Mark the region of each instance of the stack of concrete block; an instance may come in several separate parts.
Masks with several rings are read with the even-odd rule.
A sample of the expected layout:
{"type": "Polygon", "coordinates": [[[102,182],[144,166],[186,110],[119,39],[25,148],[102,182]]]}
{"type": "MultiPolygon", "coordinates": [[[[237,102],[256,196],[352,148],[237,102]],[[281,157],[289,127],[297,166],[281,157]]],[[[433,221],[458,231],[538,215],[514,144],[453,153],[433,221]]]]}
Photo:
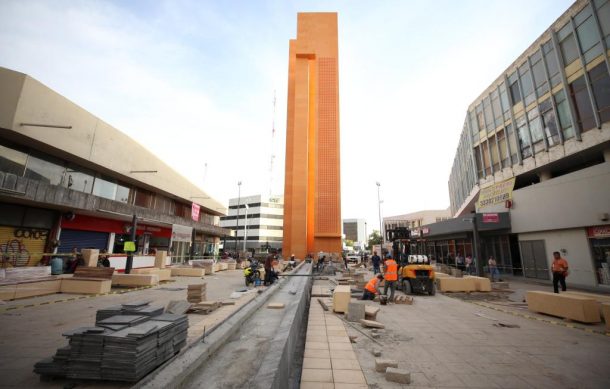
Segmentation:
{"type": "Polygon", "coordinates": [[[231,260],[227,262],[227,270],[236,270],[237,265],[235,260],[231,260]]]}
{"type": "Polygon", "coordinates": [[[528,291],[526,295],[526,300],[530,311],[542,313],[560,317],[585,323],[599,323],[601,320],[599,303],[593,298],[571,295],[566,293],[558,294],[540,291],[528,291]]]}
{"type": "Polygon", "coordinates": [[[347,312],[349,303],[351,299],[351,291],[350,286],[346,285],[340,285],[335,288],[333,295],[333,311],[339,313],[343,313],[347,312]]]}
{"type": "Polygon", "coordinates": [[[166,267],[167,259],[167,251],[161,250],[162,251],[157,251],[155,255],[155,268],[158,268],[163,269],[166,267]]]}
{"type": "Polygon", "coordinates": [[[492,290],[491,283],[489,279],[485,277],[471,276],[466,276],[463,278],[474,280],[476,291],[481,292],[491,292],[492,290]]]}
{"type": "Polygon", "coordinates": [[[207,299],[206,293],[207,295],[207,282],[202,284],[194,284],[188,285],[187,294],[187,301],[191,303],[199,303],[207,299]]]}
{"type": "Polygon", "coordinates": [[[381,308],[373,306],[369,305],[366,305],[365,308],[365,319],[372,320],[376,320],[376,316],[380,309],[381,308]]]}
{"type": "Polygon", "coordinates": [[[97,249],[82,249],[81,252],[82,257],[85,263],[85,266],[90,267],[96,267],[98,262],[99,256],[99,250],[97,249]]]}

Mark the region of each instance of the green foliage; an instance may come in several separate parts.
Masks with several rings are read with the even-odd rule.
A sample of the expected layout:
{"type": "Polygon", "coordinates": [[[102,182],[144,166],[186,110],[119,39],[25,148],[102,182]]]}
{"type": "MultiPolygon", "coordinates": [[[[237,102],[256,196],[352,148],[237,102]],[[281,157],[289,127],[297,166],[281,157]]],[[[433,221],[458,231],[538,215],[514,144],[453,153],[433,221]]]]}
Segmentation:
{"type": "Polygon", "coordinates": [[[380,244],[382,243],[382,239],[380,234],[379,231],[375,230],[373,230],[373,232],[369,235],[368,244],[368,249],[371,249],[373,245],[380,244]]]}

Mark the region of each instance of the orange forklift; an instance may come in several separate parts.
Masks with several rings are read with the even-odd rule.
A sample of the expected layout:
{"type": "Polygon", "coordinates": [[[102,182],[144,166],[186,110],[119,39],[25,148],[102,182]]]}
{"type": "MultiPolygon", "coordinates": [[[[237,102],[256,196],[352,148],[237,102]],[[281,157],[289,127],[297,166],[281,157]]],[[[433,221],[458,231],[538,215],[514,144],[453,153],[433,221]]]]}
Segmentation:
{"type": "Polygon", "coordinates": [[[410,229],[403,227],[399,227],[394,229],[386,230],[386,240],[392,242],[393,257],[397,261],[399,266],[398,275],[398,289],[402,290],[405,294],[420,293],[434,296],[436,292],[434,268],[430,265],[428,257],[422,254],[414,254],[417,246],[417,241],[411,237],[410,229]]]}

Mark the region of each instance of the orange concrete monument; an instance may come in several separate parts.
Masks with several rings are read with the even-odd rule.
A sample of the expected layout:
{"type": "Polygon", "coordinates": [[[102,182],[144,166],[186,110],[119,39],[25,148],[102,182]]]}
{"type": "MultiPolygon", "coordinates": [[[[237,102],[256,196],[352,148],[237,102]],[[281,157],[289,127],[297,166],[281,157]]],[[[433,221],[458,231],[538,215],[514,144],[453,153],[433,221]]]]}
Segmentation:
{"type": "Polygon", "coordinates": [[[290,40],[287,118],[283,241],[283,252],[285,256],[293,254],[300,259],[305,258],[306,254],[319,252],[340,253],[342,248],[341,235],[340,156],[338,65],[338,40],[337,13],[299,13],[297,17],[297,39],[290,40]]]}

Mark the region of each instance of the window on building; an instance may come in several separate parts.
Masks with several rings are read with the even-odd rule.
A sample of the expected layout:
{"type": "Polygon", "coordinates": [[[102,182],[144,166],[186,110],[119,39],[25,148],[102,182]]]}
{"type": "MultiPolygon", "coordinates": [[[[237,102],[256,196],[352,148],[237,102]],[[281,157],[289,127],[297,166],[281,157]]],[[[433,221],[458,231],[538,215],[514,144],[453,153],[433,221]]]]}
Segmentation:
{"type": "Polygon", "coordinates": [[[502,125],[504,121],[501,107],[500,102],[499,94],[497,89],[496,89],[492,92],[491,97],[491,102],[494,120],[494,127],[498,127],[502,125]]]}
{"type": "Polygon", "coordinates": [[[72,189],[86,193],[91,193],[93,185],[94,177],[95,173],[94,172],[75,165],[69,165],[66,170],[66,176],[63,184],[67,187],[72,189]]]}
{"type": "Polygon", "coordinates": [[[118,185],[109,178],[103,178],[99,176],[95,178],[92,193],[93,195],[113,200],[115,199],[118,185]]]}
{"type": "Polygon", "coordinates": [[[478,176],[481,179],[485,177],[483,166],[481,159],[480,146],[476,146],[474,149],[474,156],[477,168],[478,176]]]}
{"type": "Polygon", "coordinates": [[[479,131],[483,131],[485,128],[485,124],[483,114],[482,104],[478,104],[475,109],[477,122],[477,127],[479,131]]]}
{"type": "Polygon", "coordinates": [[[24,172],[27,160],[27,154],[23,152],[7,147],[0,145],[0,171],[6,173],[13,174],[20,177],[24,175],[24,172]]]}
{"type": "Polygon", "coordinates": [[[519,67],[519,73],[521,81],[522,92],[525,97],[524,101],[526,106],[532,103],[535,99],[534,91],[534,87],[529,69],[527,62],[519,67]]]}
{"type": "MultiPolygon", "coordinates": [[[[61,185],[64,180],[64,174],[66,170],[62,161],[48,156],[43,159],[29,154],[27,161],[26,169],[24,177],[44,182],[51,185],[61,185]]],[[[76,187],[72,189],[76,189],[76,187]]]]}
{"type": "Polygon", "coordinates": [[[594,2],[597,9],[597,13],[600,24],[604,38],[606,41],[606,47],[610,47],[610,1],[599,0],[595,0],[594,2]]]}
{"type": "Polygon", "coordinates": [[[600,39],[595,21],[592,15],[590,6],[587,6],[577,14],[574,19],[577,26],[576,30],[580,47],[583,53],[586,63],[588,63],[595,58],[603,53],[599,40],[600,39]]]}
{"type": "Polygon", "coordinates": [[[610,78],[606,64],[602,62],[589,71],[589,76],[590,78],[594,96],[601,121],[604,122],[610,121],[610,78]]]}
{"type": "Polygon", "coordinates": [[[481,144],[481,150],[483,155],[483,159],[484,167],[487,173],[491,175],[491,163],[488,145],[487,141],[486,141],[482,143],[481,144]]]}
{"type": "Polygon", "coordinates": [[[502,111],[505,115],[504,114],[504,119],[507,120],[511,117],[508,113],[510,108],[508,97],[506,90],[505,84],[504,83],[500,85],[499,90],[500,96],[500,100],[502,107],[502,111]]]}
{"type": "Polygon", "coordinates": [[[521,93],[519,89],[518,78],[518,77],[515,71],[508,77],[510,94],[512,99],[513,105],[515,105],[521,101],[522,97],[521,98],[521,93]]]}
{"type": "Polygon", "coordinates": [[[145,190],[141,188],[137,188],[135,194],[135,198],[134,205],[147,208],[151,208],[152,202],[154,196],[152,192],[145,190]]]}
{"type": "Polygon", "coordinates": [[[538,142],[542,142],[543,138],[543,129],[540,117],[538,108],[537,107],[527,112],[529,122],[530,132],[532,139],[532,143],[537,144],[538,142]]]}
{"type": "Polygon", "coordinates": [[[564,89],[554,94],[555,103],[557,108],[559,119],[559,123],[561,128],[563,132],[564,140],[566,140],[575,137],[575,131],[571,123],[571,115],[570,110],[564,89]]]}
{"type": "Polygon", "coordinates": [[[524,116],[520,116],[522,117],[516,119],[517,123],[517,133],[519,141],[519,148],[521,152],[522,158],[526,158],[532,155],[530,144],[530,138],[529,133],[524,116]]]}
{"type": "Polygon", "coordinates": [[[559,67],[552,42],[553,41],[548,41],[542,45],[544,57],[547,67],[549,78],[553,87],[557,85],[561,82],[561,75],[559,71],[559,67]]]}
{"type": "Polygon", "coordinates": [[[156,194],[154,197],[154,209],[167,214],[173,214],[174,212],[174,201],[160,194],[156,194]]]}
{"type": "Polygon", "coordinates": [[[500,153],[501,166],[506,167],[510,166],[510,164],[508,160],[508,156],[506,140],[505,133],[504,129],[497,131],[497,138],[498,146],[500,153]]]}
{"type": "Polygon", "coordinates": [[[592,129],[596,126],[593,109],[590,101],[584,76],[583,75],[570,84],[570,94],[575,106],[577,116],[576,120],[582,132],[592,129]]]}
{"type": "Polygon", "coordinates": [[[571,26],[569,21],[565,26],[560,29],[557,34],[558,36],[560,48],[563,60],[566,67],[576,60],[579,56],[577,47],[576,42],[573,35],[571,31],[571,26]]]}
{"type": "Polygon", "coordinates": [[[476,120],[476,116],[474,111],[469,111],[468,113],[468,117],[469,117],[472,136],[473,143],[474,143],[478,142],[479,138],[479,133],[477,124],[476,120]]]}
{"type": "Polygon", "coordinates": [[[550,98],[545,100],[539,104],[539,109],[541,114],[542,120],[542,124],[547,141],[550,147],[559,143],[559,137],[556,119],[555,115],[550,98]]]}
{"type": "Polygon", "coordinates": [[[129,203],[130,188],[121,184],[117,184],[117,189],[116,194],[114,200],[125,203],[129,203]]]}
{"type": "Polygon", "coordinates": [[[516,139],[514,132],[512,123],[506,127],[506,128],[507,137],[509,146],[510,146],[511,158],[511,164],[515,164],[518,163],[518,155],[517,155],[519,148],[518,150],[516,139]]]}
{"type": "Polygon", "coordinates": [[[537,96],[541,96],[545,94],[549,89],[547,81],[544,67],[544,63],[542,59],[542,55],[540,49],[531,57],[532,67],[532,73],[534,80],[535,87],[537,96]]]}
{"type": "Polygon", "coordinates": [[[491,161],[493,165],[493,168],[494,172],[499,171],[500,169],[500,163],[498,151],[496,143],[496,140],[494,136],[493,136],[489,138],[489,146],[491,150],[491,161]]]}
{"type": "Polygon", "coordinates": [[[494,127],[495,129],[493,118],[493,113],[492,111],[490,98],[488,95],[483,101],[484,116],[486,128],[488,132],[493,131],[494,127]]]}

